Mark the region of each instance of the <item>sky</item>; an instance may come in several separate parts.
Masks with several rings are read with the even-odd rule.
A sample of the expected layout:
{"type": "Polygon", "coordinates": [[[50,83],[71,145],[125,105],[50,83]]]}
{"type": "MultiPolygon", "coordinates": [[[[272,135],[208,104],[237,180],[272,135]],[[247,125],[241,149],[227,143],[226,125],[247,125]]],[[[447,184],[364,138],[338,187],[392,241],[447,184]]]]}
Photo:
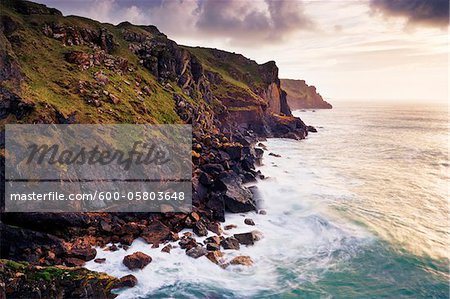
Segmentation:
{"type": "Polygon", "coordinates": [[[38,0],[36,1],[58,9],[65,15],[78,15],[113,24],[128,21],[134,24],[155,25],[170,38],[183,45],[211,47],[239,53],[260,63],[275,59],[279,69],[280,78],[303,79],[310,85],[314,85],[326,100],[372,100],[440,102],[448,102],[448,55],[449,0],[38,0]]]}

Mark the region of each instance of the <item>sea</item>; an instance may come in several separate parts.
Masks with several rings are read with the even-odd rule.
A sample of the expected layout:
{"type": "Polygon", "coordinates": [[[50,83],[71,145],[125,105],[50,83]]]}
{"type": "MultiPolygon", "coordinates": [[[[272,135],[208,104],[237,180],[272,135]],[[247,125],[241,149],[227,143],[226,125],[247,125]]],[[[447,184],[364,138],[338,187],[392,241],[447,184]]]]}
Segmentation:
{"type": "Polygon", "coordinates": [[[190,258],[179,247],[166,254],[137,239],[128,250],[110,252],[98,248],[97,257],[106,257],[104,265],[88,261],[87,268],[120,277],[131,273],[139,279],[135,287],[118,291],[119,298],[449,298],[449,138],[449,117],[447,104],[384,103],[371,101],[362,103],[335,103],[334,109],[294,111],[304,122],[317,128],[318,133],[310,133],[306,140],[270,139],[262,142],[267,148],[260,171],[267,177],[256,184],[259,195],[258,207],[267,213],[228,214],[226,224],[236,224],[237,228],[224,232],[228,234],[258,230],[265,236],[253,246],[242,246],[239,251],[225,250],[225,260],[240,255],[250,256],[255,263],[251,266],[229,266],[224,270],[204,257],[197,259],[190,258]],[[141,250],[154,259],[144,270],[130,271],[122,263],[123,256],[141,250]],[[257,225],[249,226],[244,224],[244,218],[252,218],[257,225]]]}

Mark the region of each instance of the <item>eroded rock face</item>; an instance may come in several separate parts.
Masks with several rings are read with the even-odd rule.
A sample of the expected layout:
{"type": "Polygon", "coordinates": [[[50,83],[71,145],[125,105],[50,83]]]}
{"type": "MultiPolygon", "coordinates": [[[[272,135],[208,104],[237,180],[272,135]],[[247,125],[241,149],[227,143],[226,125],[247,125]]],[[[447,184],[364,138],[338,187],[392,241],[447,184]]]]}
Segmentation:
{"type": "Polygon", "coordinates": [[[140,252],[135,252],[135,253],[125,256],[123,260],[123,264],[131,270],[138,269],[142,269],[148,265],[152,260],[152,258],[144,253],[140,252]]]}
{"type": "Polygon", "coordinates": [[[2,87],[0,87],[0,119],[6,118],[7,116],[11,114],[15,116],[19,119],[32,112],[34,108],[34,104],[27,103],[17,95],[13,93],[2,87]]]}
{"type": "Polygon", "coordinates": [[[325,101],[322,97],[317,91],[315,86],[310,86],[303,80],[281,79],[281,83],[282,87],[287,93],[287,101],[289,105],[292,109],[331,109],[332,105],[325,101]]]}

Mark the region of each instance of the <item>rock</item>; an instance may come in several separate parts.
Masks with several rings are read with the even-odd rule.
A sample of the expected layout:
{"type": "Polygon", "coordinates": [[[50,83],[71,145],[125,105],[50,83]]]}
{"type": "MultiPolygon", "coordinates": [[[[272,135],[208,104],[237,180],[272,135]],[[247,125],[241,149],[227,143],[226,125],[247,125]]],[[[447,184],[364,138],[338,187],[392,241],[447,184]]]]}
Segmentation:
{"type": "Polygon", "coordinates": [[[220,245],[215,243],[207,243],[206,248],[209,251],[213,251],[220,250],[220,245]]]}
{"type": "Polygon", "coordinates": [[[141,235],[141,236],[147,243],[152,244],[158,244],[163,242],[172,238],[172,233],[170,229],[165,225],[159,221],[153,221],[146,229],[141,235]]]}
{"type": "Polygon", "coordinates": [[[241,160],[242,158],[242,146],[241,144],[237,144],[235,145],[230,145],[225,147],[225,151],[227,152],[230,157],[231,160],[241,160]]]}
{"type": "Polygon", "coordinates": [[[191,212],[190,215],[191,219],[195,222],[196,222],[200,221],[201,217],[200,216],[197,212],[191,212]]]}
{"type": "Polygon", "coordinates": [[[254,243],[253,235],[252,232],[250,232],[246,233],[234,234],[234,237],[238,240],[240,244],[247,245],[253,245],[254,243]]]}
{"type": "Polygon", "coordinates": [[[172,245],[170,244],[169,244],[165,246],[161,249],[161,252],[170,253],[171,249],[172,249],[172,245]]]}
{"type": "Polygon", "coordinates": [[[137,278],[133,275],[129,274],[129,275],[124,276],[119,279],[119,282],[115,283],[113,286],[113,288],[119,288],[130,287],[134,287],[137,283],[138,282],[137,278]]]}
{"type": "Polygon", "coordinates": [[[109,252],[110,251],[113,252],[118,250],[118,249],[117,245],[114,244],[108,247],[109,252]]]}
{"type": "Polygon", "coordinates": [[[262,215],[266,215],[267,213],[267,211],[263,209],[261,211],[260,209],[258,213],[262,215]]]}
{"type": "Polygon", "coordinates": [[[317,129],[315,127],[311,126],[307,126],[307,130],[308,132],[317,133],[317,129]]]}
{"type": "Polygon", "coordinates": [[[119,238],[119,242],[123,245],[127,245],[129,246],[133,243],[134,239],[135,238],[131,235],[126,235],[124,236],[123,236],[119,238]]]}
{"type": "Polygon", "coordinates": [[[264,237],[263,233],[257,230],[253,230],[251,233],[252,233],[253,239],[254,241],[258,241],[262,239],[264,237]]]}
{"type": "Polygon", "coordinates": [[[181,249],[186,249],[188,250],[192,248],[197,246],[198,245],[196,241],[196,240],[191,237],[182,237],[178,243],[181,249]]]}
{"type": "Polygon", "coordinates": [[[152,258],[144,253],[140,252],[135,252],[135,253],[125,256],[123,260],[123,264],[131,270],[136,269],[142,269],[148,265],[152,260],[152,258]]]}
{"type": "Polygon", "coordinates": [[[207,229],[212,232],[218,235],[220,235],[222,234],[222,230],[221,225],[217,222],[208,222],[206,225],[207,229]]]}
{"type": "Polygon", "coordinates": [[[105,263],[106,259],[107,258],[98,258],[93,260],[95,261],[93,262],[101,264],[105,263]]]}
{"type": "Polygon", "coordinates": [[[272,153],[269,153],[270,156],[279,157],[281,157],[281,155],[277,154],[270,152],[272,153]]]}
{"type": "Polygon", "coordinates": [[[207,173],[203,172],[202,171],[199,177],[199,182],[204,185],[207,186],[211,186],[213,184],[213,180],[207,173]]]}
{"type": "Polygon", "coordinates": [[[213,236],[206,238],[204,241],[205,244],[211,243],[220,244],[221,240],[221,237],[217,236],[213,236]]]}
{"type": "Polygon", "coordinates": [[[221,245],[224,249],[228,249],[239,250],[240,247],[239,242],[236,238],[232,237],[228,237],[221,241],[221,245]]]}
{"type": "Polygon", "coordinates": [[[232,224],[228,224],[230,225],[227,225],[223,228],[226,230],[230,230],[238,227],[236,226],[238,225],[232,224]]]}
{"type": "Polygon", "coordinates": [[[223,253],[220,251],[211,251],[207,253],[206,256],[210,261],[216,264],[222,264],[223,262],[223,253]]]}
{"type": "Polygon", "coordinates": [[[88,247],[82,247],[72,248],[69,255],[72,257],[78,258],[84,260],[84,261],[88,261],[94,259],[97,253],[95,248],[90,247],[90,245],[86,246],[88,247]]]}
{"type": "Polygon", "coordinates": [[[110,224],[103,220],[101,220],[100,223],[100,228],[105,232],[111,232],[112,230],[111,226],[110,224]]]}
{"type": "Polygon", "coordinates": [[[251,266],[253,263],[252,259],[248,256],[235,256],[230,262],[231,265],[238,265],[251,266]]]}
{"type": "Polygon", "coordinates": [[[203,221],[200,221],[196,222],[193,228],[194,233],[198,236],[200,237],[205,236],[207,236],[208,232],[207,233],[207,228],[203,221]]]}
{"type": "Polygon", "coordinates": [[[252,219],[248,218],[247,217],[244,221],[245,224],[248,225],[254,226],[255,224],[255,223],[252,219]]]}
{"type": "Polygon", "coordinates": [[[255,203],[253,201],[253,195],[250,190],[246,187],[242,185],[242,181],[238,175],[229,171],[228,173],[225,173],[219,177],[216,183],[219,190],[224,190],[224,201],[226,209],[234,213],[248,212],[256,209],[255,203]]]}
{"type": "Polygon", "coordinates": [[[120,101],[120,99],[116,96],[114,94],[110,93],[109,96],[110,99],[113,104],[118,104],[120,101]]]}
{"type": "Polygon", "coordinates": [[[207,249],[206,249],[202,246],[196,246],[186,251],[186,254],[191,257],[196,259],[202,256],[207,254],[208,253],[207,249]]]}
{"type": "Polygon", "coordinates": [[[64,262],[65,265],[71,267],[81,267],[85,265],[85,261],[81,259],[75,258],[66,258],[64,262]]]}

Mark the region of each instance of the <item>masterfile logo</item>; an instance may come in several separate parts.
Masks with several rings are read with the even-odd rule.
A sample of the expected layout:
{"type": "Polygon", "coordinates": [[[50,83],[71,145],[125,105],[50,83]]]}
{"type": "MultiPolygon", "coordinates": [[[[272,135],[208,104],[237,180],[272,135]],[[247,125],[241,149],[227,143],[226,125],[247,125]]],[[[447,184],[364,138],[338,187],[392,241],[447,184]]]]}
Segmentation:
{"type": "Polygon", "coordinates": [[[64,212],[87,211],[130,212],[146,212],[189,211],[191,207],[192,177],[191,149],[192,143],[192,128],[188,125],[133,125],[129,124],[111,125],[55,125],[7,125],[5,133],[5,171],[6,183],[5,210],[9,212],[64,212]]]}

